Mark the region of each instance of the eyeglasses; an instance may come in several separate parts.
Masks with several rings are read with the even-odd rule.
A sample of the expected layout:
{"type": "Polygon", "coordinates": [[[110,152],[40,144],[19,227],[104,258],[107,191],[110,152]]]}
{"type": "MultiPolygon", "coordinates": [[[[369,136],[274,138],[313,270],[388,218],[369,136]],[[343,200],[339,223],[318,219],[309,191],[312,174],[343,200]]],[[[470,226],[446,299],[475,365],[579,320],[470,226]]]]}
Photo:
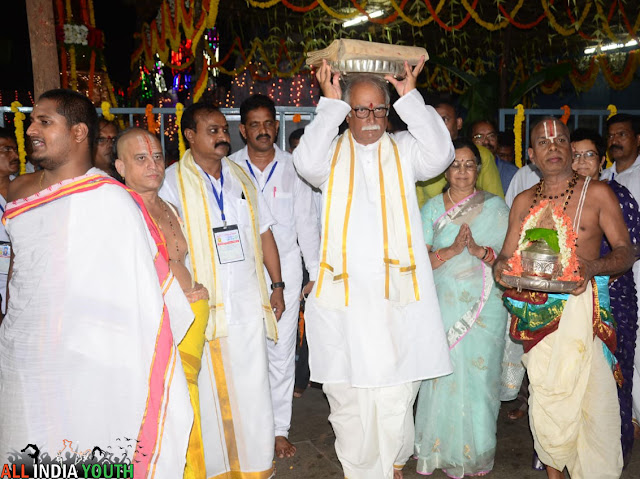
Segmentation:
{"type": "Polygon", "coordinates": [[[115,142],[116,138],[117,137],[99,137],[97,140],[99,144],[111,143],[111,144],[115,142]]]}
{"type": "Polygon", "coordinates": [[[492,133],[484,134],[479,134],[473,135],[472,139],[475,141],[482,141],[486,138],[487,140],[492,141],[497,139],[497,133],[493,132],[492,133]]]}
{"type": "Polygon", "coordinates": [[[573,162],[580,162],[581,160],[588,161],[597,160],[598,156],[598,155],[595,151],[589,150],[590,151],[581,152],[577,152],[573,153],[572,158],[573,158],[573,162]]]}
{"type": "Polygon", "coordinates": [[[454,161],[450,166],[451,169],[456,170],[460,170],[464,169],[467,170],[471,170],[478,169],[479,165],[478,164],[475,160],[469,160],[471,161],[459,162],[454,161]]]}
{"type": "Polygon", "coordinates": [[[381,106],[371,109],[364,107],[356,107],[351,109],[355,112],[355,116],[360,119],[365,119],[369,117],[372,111],[375,118],[383,118],[388,115],[389,107],[379,107],[381,106]]]}
{"type": "Polygon", "coordinates": [[[2,146],[4,147],[0,147],[0,153],[6,154],[10,152],[18,153],[18,148],[13,146],[2,146]]]}

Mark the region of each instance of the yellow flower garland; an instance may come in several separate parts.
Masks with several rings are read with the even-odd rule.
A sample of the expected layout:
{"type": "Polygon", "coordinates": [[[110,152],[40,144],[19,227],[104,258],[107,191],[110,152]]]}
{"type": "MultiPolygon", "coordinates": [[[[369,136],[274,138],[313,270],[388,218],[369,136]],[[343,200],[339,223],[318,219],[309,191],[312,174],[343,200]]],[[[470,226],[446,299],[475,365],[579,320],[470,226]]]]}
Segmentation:
{"type": "Polygon", "coordinates": [[[181,121],[184,110],[184,105],[181,103],[176,103],[176,123],[178,135],[179,149],[179,158],[183,157],[186,151],[186,147],[183,136],[181,130],[181,121]]]}
{"type": "MultiPolygon", "coordinates": [[[[607,108],[608,112],[609,110],[609,115],[607,116],[607,120],[616,115],[617,113],[617,108],[614,104],[609,104],[607,108]]],[[[607,149],[606,156],[606,167],[609,168],[613,165],[613,161],[612,161],[608,150],[607,149]]]]}
{"type": "Polygon", "coordinates": [[[15,101],[11,103],[11,111],[14,112],[14,122],[16,139],[18,147],[20,166],[19,174],[22,175],[26,173],[26,153],[23,121],[25,120],[26,116],[18,109],[22,107],[21,102],[15,101]]]}
{"type": "Polygon", "coordinates": [[[515,141],[514,145],[515,161],[516,166],[520,169],[523,165],[522,152],[522,125],[525,120],[525,110],[523,104],[518,104],[516,107],[517,112],[514,119],[514,135],[515,141]]]}
{"type": "Polygon", "coordinates": [[[110,110],[111,106],[109,102],[105,101],[104,100],[101,104],[102,113],[103,117],[104,118],[108,121],[112,121],[115,119],[115,115],[110,112],[110,110]]]}

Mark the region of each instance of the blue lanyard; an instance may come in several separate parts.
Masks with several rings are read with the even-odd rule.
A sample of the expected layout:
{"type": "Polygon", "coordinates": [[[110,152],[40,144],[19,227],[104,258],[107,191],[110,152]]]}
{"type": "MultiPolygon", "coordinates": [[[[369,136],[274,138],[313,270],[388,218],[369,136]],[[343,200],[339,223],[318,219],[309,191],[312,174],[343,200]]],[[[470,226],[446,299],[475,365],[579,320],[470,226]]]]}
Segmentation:
{"type": "MultiPolygon", "coordinates": [[[[278,163],[277,161],[276,161],[271,169],[269,173],[266,181],[261,190],[261,192],[264,192],[264,190],[272,176],[275,170],[278,163]]],[[[259,184],[258,180],[249,161],[245,160],[248,167],[250,173],[254,178],[258,184],[259,184]]]]}
{"type": "Polygon", "coordinates": [[[1,204],[0,206],[0,210],[2,210],[2,214],[4,214],[5,210],[5,209],[1,204]]]}
{"type": "Polygon", "coordinates": [[[219,196],[210,176],[205,171],[205,174],[209,180],[212,187],[213,193],[220,210],[221,214],[221,218],[223,222],[224,226],[226,226],[226,219],[224,211],[224,202],[223,193],[224,179],[221,167],[220,174],[220,180],[221,188],[219,196]]]}

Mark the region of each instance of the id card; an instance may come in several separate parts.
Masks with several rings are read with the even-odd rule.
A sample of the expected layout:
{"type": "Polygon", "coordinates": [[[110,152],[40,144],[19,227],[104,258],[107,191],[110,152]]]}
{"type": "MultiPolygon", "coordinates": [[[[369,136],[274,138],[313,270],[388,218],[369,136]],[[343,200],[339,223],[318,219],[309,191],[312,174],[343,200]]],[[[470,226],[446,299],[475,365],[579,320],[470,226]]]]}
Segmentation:
{"type": "Polygon", "coordinates": [[[0,273],[8,274],[10,264],[11,254],[11,242],[0,241],[0,273]]]}
{"type": "Polygon", "coordinates": [[[213,228],[214,239],[220,264],[226,264],[245,260],[238,227],[237,225],[228,225],[225,227],[213,228]]]}

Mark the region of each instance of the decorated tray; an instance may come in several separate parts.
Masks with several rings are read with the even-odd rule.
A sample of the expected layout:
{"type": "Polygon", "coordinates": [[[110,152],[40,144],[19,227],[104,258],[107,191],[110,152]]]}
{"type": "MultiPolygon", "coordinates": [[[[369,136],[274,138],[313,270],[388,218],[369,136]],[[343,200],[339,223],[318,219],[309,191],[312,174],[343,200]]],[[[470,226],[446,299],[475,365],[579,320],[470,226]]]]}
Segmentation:
{"type": "Polygon", "coordinates": [[[334,72],[339,72],[343,74],[356,73],[370,73],[382,75],[386,75],[388,74],[397,77],[404,77],[404,61],[394,61],[370,59],[350,59],[348,60],[330,61],[329,64],[334,72]]]}
{"type": "Polygon", "coordinates": [[[568,293],[574,290],[578,286],[578,282],[574,281],[562,281],[546,279],[540,277],[522,276],[516,276],[503,274],[501,280],[510,287],[517,288],[519,292],[524,289],[529,290],[553,293],[568,293]]]}

